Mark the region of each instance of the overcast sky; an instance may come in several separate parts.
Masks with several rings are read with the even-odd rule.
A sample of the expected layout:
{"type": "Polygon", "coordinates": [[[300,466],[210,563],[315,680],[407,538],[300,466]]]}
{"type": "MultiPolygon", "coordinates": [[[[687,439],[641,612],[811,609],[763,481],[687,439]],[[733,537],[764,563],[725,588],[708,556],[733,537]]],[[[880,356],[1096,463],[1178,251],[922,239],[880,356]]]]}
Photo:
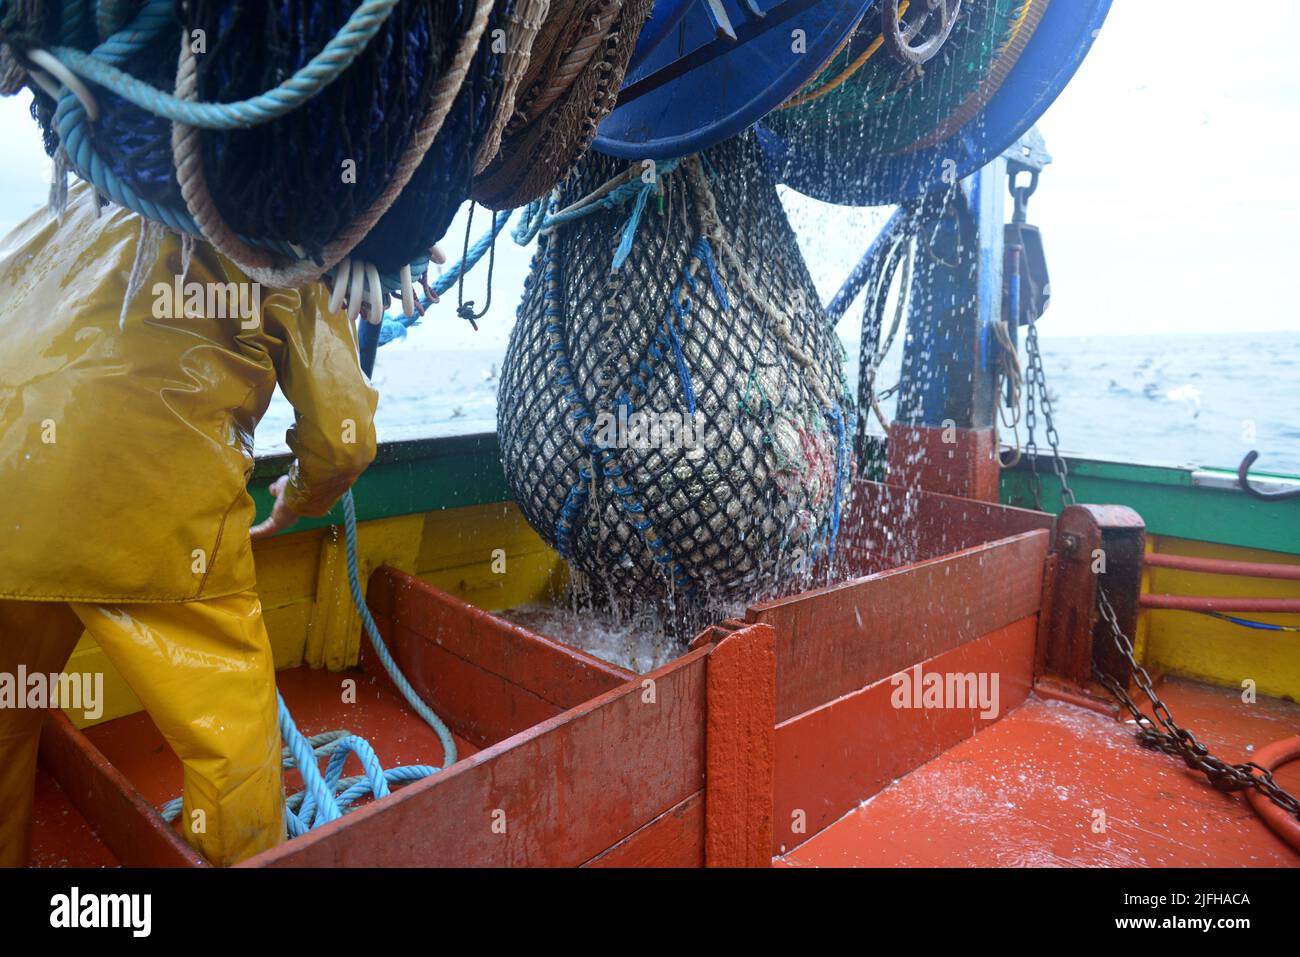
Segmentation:
{"type": "MultiPolygon", "coordinates": [[[[1109,19],[1074,81],[1039,124],[1054,160],[1031,204],[1031,221],[1042,227],[1052,276],[1053,300],[1043,335],[1131,334],[1300,329],[1294,283],[1300,239],[1300,63],[1293,44],[1300,31],[1300,2],[1262,0],[1236,12],[1212,0],[1115,0],[1109,19]]],[[[45,201],[49,168],[25,94],[0,100],[0,233],[5,232],[45,201]]],[[[793,197],[788,204],[815,277],[828,297],[870,241],[884,217],[882,209],[839,209],[793,197]]],[[[475,335],[447,304],[412,333],[412,345],[444,348],[504,346],[529,257],[504,236],[498,250],[494,308],[475,335]]],[[[457,254],[463,235],[463,212],[443,245],[457,254]]],[[[483,274],[470,274],[467,297],[482,302],[483,274]]],[[[488,220],[476,216],[476,235],[488,220]]]]}

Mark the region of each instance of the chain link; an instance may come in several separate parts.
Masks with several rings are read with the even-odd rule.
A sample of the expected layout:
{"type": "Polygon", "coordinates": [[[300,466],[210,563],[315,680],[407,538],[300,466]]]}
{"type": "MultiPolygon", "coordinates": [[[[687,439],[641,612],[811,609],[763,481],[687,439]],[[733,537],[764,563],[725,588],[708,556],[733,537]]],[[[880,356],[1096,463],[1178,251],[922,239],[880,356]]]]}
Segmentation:
{"type": "Polygon", "coordinates": [[[1272,772],[1252,762],[1229,764],[1211,754],[1192,732],[1178,725],[1168,707],[1157,695],[1150,675],[1136,659],[1132,643],[1119,624],[1113,608],[1105,593],[1098,590],[1099,610],[1112,634],[1115,645],[1132,671],[1133,679],[1150,703],[1155,721],[1146,715],[1117,680],[1093,667],[1093,677],[1111,692],[1132,717],[1138,728],[1137,737],[1142,746],[1180,757],[1191,768],[1204,774],[1214,787],[1227,793],[1253,787],[1287,812],[1300,819],[1300,800],[1275,782],[1272,772]]]}
{"type": "MultiPolygon", "coordinates": [[[[1144,746],[1180,757],[1190,768],[1201,772],[1215,788],[1228,793],[1252,787],[1289,813],[1300,819],[1300,799],[1277,784],[1271,771],[1252,762],[1231,765],[1218,758],[1188,730],[1178,725],[1168,707],[1157,694],[1149,674],[1136,658],[1132,642],[1124,632],[1105,592],[1098,589],[1099,610],[1111,633],[1116,647],[1131,670],[1134,682],[1150,703],[1155,722],[1140,709],[1122,684],[1093,665],[1093,678],[1108,689],[1136,723],[1138,742],[1144,746]]],[[[1026,335],[1026,425],[1028,434],[1024,450],[1030,465],[1030,489],[1037,509],[1042,511],[1041,478],[1037,470],[1037,447],[1035,436],[1038,408],[1042,411],[1046,438],[1051,450],[1053,468],[1061,487],[1061,498],[1064,505],[1076,505],[1076,498],[1068,483],[1068,467],[1059,451],[1059,436],[1054,424],[1050,396],[1047,388],[1035,322],[1030,322],[1026,335]]]]}
{"type": "Polygon", "coordinates": [[[1030,461],[1030,488],[1037,510],[1042,510],[1041,479],[1037,471],[1037,445],[1035,435],[1037,409],[1041,408],[1045,430],[1045,436],[1052,453],[1052,465],[1060,486],[1062,505],[1076,505],[1076,497],[1068,482],[1069,471],[1067,464],[1061,455],[1059,445],[1059,435],[1054,423],[1051,399],[1046,380],[1038,338],[1036,322],[1030,322],[1026,332],[1027,371],[1026,376],[1026,424],[1028,435],[1024,451],[1030,461]]]}

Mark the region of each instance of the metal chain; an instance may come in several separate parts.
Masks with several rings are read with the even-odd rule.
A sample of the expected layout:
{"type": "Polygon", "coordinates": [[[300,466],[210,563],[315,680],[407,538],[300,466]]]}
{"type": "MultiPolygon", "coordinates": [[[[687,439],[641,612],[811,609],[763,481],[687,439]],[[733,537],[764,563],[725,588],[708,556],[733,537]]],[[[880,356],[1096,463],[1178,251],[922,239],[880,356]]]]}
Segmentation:
{"type": "MultiPolygon", "coordinates": [[[[1227,793],[1253,787],[1288,813],[1300,818],[1300,799],[1277,784],[1271,771],[1255,763],[1229,764],[1211,754],[1192,732],[1178,725],[1168,707],[1156,693],[1150,675],[1136,658],[1132,642],[1120,626],[1114,610],[1105,592],[1098,589],[1099,612],[1110,629],[1116,647],[1131,670],[1134,681],[1151,704],[1155,722],[1139,708],[1123,685],[1093,665],[1093,678],[1109,690],[1138,726],[1137,738],[1141,745],[1181,758],[1191,768],[1204,774],[1214,787],[1227,793]]],[[[1028,434],[1024,452],[1030,459],[1030,486],[1037,507],[1041,510],[1041,480],[1036,469],[1037,448],[1034,437],[1036,420],[1035,391],[1042,409],[1047,440],[1052,452],[1054,470],[1061,486],[1063,504],[1076,504],[1075,496],[1068,484],[1068,468],[1059,452],[1059,436],[1054,425],[1035,324],[1030,322],[1026,339],[1027,362],[1026,419],[1028,434]]]]}
{"type": "Polygon", "coordinates": [[[1037,408],[1041,407],[1045,428],[1045,435],[1051,450],[1053,469],[1060,485],[1060,494],[1063,505],[1076,505],[1076,497],[1068,482],[1069,469],[1060,452],[1059,437],[1054,421],[1051,400],[1046,381],[1038,339],[1036,322],[1030,322],[1027,329],[1026,338],[1027,367],[1026,374],[1026,425],[1028,434],[1024,451],[1030,462],[1030,488],[1037,510],[1042,510],[1041,479],[1037,471],[1037,446],[1035,436],[1037,408]]]}
{"type": "Polygon", "coordinates": [[[1132,643],[1119,624],[1115,613],[1105,593],[1098,590],[1099,608],[1102,617],[1111,630],[1115,645],[1132,671],[1134,681],[1150,702],[1158,725],[1140,709],[1120,683],[1093,666],[1093,677],[1110,691],[1138,724],[1137,738],[1143,746],[1181,757],[1187,766],[1204,774],[1215,788],[1228,793],[1252,787],[1287,812],[1300,819],[1300,800],[1275,782],[1272,772],[1252,762],[1229,764],[1214,756],[1190,731],[1179,726],[1167,706],[1156,693],[1149,673],[1136,659],[1132,643]]]}
{"type": "Polygon", "coordinates": [[[1030,350],[1027,344],[1027,361],[1025,373],[1025,384],[1026,408],[1025,419],[1027,435],[1023,451],[1029,465],[1029,478],[1028,483],[1036,511],[1043,511],[1042,496],[1042,481],[1037,469],[1038,461],[1038,447],[1036,441],[1037,416],[1035,391],[1036,387],[1035,362],[1035,352],[1030,350]]]}

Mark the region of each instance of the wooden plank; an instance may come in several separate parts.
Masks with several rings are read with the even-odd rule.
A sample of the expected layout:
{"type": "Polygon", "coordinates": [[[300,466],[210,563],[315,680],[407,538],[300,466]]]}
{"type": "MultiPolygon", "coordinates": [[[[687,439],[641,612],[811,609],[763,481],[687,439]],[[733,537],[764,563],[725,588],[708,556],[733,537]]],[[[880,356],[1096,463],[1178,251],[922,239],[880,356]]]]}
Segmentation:
{"type": "Polygon", "coordinates": [[[704,784],[707,649],[701,649],[466,759],[444,771],[244,863],[251,867],[454,866],[576,866],[588,861],[699,791],[704,784]]]}
{"type": "Polygon", "coordinates": [[[394,568],[377,569],[368,587],[368,597],[378,621],[381,607],[385,618],[407,630],[405,634],[423,639],[423,644],[408,641],[402,644],[402,655],[393,650],[404,670],[421,668],[418,657],[430,643],[565,710],[634,679],[635,674],[493,616],[394,568]]]}
{"type": "Polygon", "coordinates": [[[407,678],[456,733],[480,748],[494,744],[630,680],[633,674],[501,620],[396,569],[385,567],[373,574],[366,597],[384,639],[407,678]]]}
{"type": "Polygon", "coordinates": [[[418,577],[489,612],[538,601],[562,593],[569,567],[532,531],[514,502],[502,502],[431,512],[426,517],[424,535],[413,571],[418,577]]]}
{"type": "Polygon", "coordinates": [[[438,648],[529,692],[563,710],[615,688],[634,677],[633,673],[491,615],[403,572],[387,567],[378,569],[370,579],[367,600],[383,636],[395,635],[394,654],[404,671],[425,675],[423,688],[437,694],[438,682],[434,662],[421,662],[427,648],[438,648]]]}
{"type": "Polygon", "coordinates": [[[704,791],[699,791],[581,866],[593,868],[621,868],[640,867],[663,868],[702,868],[705,863],[705,828],[704,791]]]}
{"type": "Polygon", "coordinates": [[[167,867],[208,867],[207,862],[170,827],[127,780],[72,723],[61,710],[52,712],[42,732],[39,755],[40,764],[58,783],[66,796],[94,829],[99,838],[124,866],[167,867]]]}
{"type": "MultiPolygon", "coordinates": [[[[459,657],[425,637],[403,626],[393,626],[387,622],[381,626],[381,633],[411,684],[453,731],[481,749],[510,737],[561,713],[566,709],[472,662],[459,657]]],[[[370,667],[379,672],[382,667],[377,661],[370,667]]]]}
{"type": "Polygon", "coordinates": [[[861,576],[955,552],[1038,528],[1052,530],[1054,515],[906,487],[860,480],[853,485],[837,549],[850,575],[861,576]]]}
{"type": "Polygon", "coordinates": [[[1036,617],[1029,616],[876,682],[859,691],[780,724],[776,730],[776,779],[774,805],[774,856],[792,850],[894,781],[995,721],[1025,701],[1032,683],[1036,617]],[[901,694],[905,685],[909,692],[936,673],[947,683],[948,676],[985,676],[985,691],[992,691],[992,675],[997,675],[997,708],[985,714],[979,707],[953,707],[956,701],[943,701],[948,707],[911,707],[901,694]]]}
{"type": "Polygon", "coordinates": [[[996,427],[965,428],[912,425],[896,422],[889,429],[888,454],[889,473],[901,485],[921,487],[944,493],[992,502],[998,499],[1001,468],[998,461],[998,439],[996,427]]]}
{"type": "Polygon", "coordinates": [[[1055,576],[1052,606],[1042,659],[1042,673],[1087,691],[1092,684],[1093,665],[1123,684],[1129,681],[1130,671],[1098,609],[1098,590],[1103,588],[1115,611],[1119,624],[1131,639],[1135,634],[1146,532],[1140,515],[1124,506],[1074,505],[1063,510],[1058,521],[1055,576]]]}
{"type": "Polygon", "coordinates": [[[1048,538],[1046,530],[1036,530],[925,562],[751,607],[747,614],[748,621],[770,623],[776,631],[777,690],[777,721],[782,721],[1017,620],[1033,615],[1039,610],[1048,538]]]}
{"type": "Polygon", "coordinates": [[[765,867],[770,865],[774,768],[774,730],[776,706],[774,635],[770,625],[751,625],[729,634],[713,647],[708,662],[706,833],[706,862],[709,867],[765,867]]]}

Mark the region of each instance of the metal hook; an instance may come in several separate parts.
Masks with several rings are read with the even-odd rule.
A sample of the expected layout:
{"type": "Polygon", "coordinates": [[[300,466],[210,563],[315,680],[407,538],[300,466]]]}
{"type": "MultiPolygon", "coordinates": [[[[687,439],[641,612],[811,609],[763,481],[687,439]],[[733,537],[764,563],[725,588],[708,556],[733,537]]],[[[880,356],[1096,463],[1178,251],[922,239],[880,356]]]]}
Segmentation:
{"type": "Polygon", "coordinates": [[[1254,498],[1266,501],[1273,501],[1293,499],[1300,499],[1300,488],[1289,489],[1280,491],[1268,492],[1261,491],[1250,484],[1247,472],[1259,456],[1259,451],[1252,450],[1243,459],[1237,470],[1238,485],[1245,493],[1254,498]]]}

